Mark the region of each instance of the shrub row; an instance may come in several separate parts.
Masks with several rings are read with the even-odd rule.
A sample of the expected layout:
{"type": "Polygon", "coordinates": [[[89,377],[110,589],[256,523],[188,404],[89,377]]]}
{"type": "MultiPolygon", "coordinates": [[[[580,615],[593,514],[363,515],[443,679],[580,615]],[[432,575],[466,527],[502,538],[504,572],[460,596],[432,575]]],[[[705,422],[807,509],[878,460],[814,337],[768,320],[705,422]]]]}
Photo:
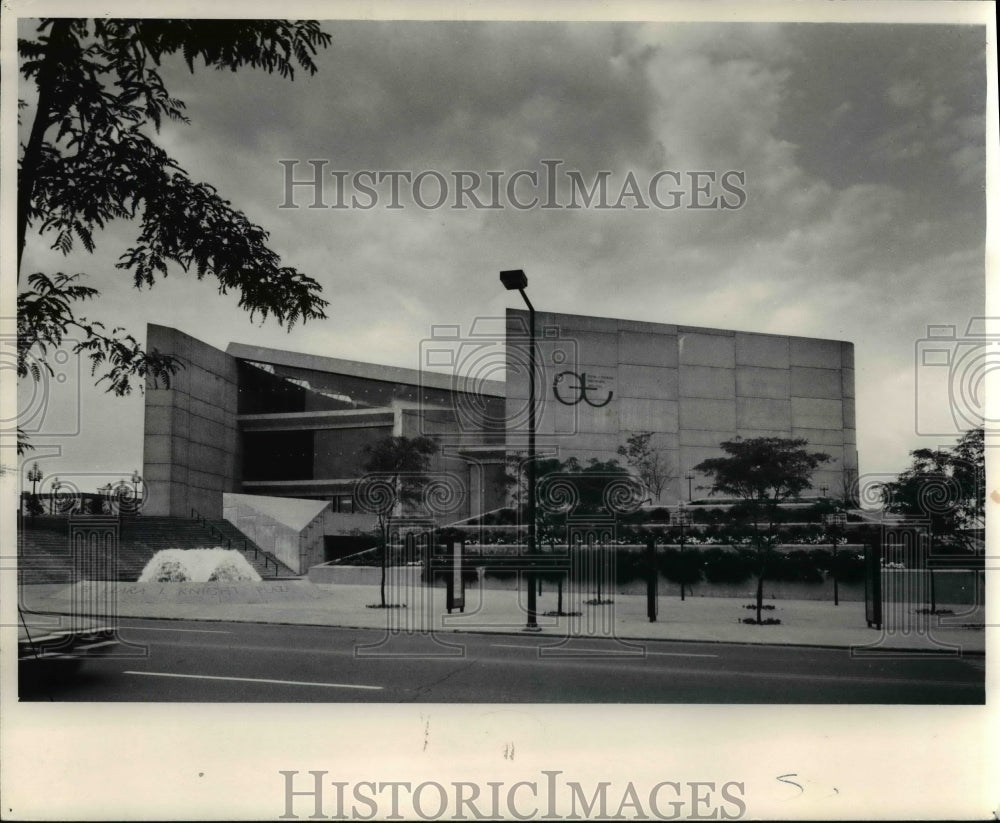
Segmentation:
{"type": "MultiPolygon", "coordinates": [[[[699,501],[686,507],[696,525],[726,525],[736,522],[751,523],[751,509],[745,504],[719,505],[714,501],[699,501]]],[[[830,501],[820,501],[811,504],[779,509],[774,516],[777,524],[811,524],[822,525],[824,516],[836,511],[836,506],[830,501]]],[[[643,508],[633,513],[619,516],[619,523],[625,525],[667,524],[672,522],[673,516],[670,509],[664,507],[643,508]]],[[[508,507],[465,521],[466,526],[516,526],[519,520],[516,509],[508,507]]],[[[855,515],[848,519],[857,520],[855,515]]]]}
{"type": "MultiPolygon", "coordinates": [[[[703,582],[722,584],[739,584],[755,578],[757,571],[757,558],[754,549],[713,546],[701,549],[660,548],[655,553],[655,564],[659,575],[672,582],[692,584],[703,582]]],[[[836,572],[837,579],[844,583],[859,582],[864,579],[864,559],[854,550],[838,550],[836,561],[830,548],[769,552],[765,576],[769,581],[821,583],[836,572]]],[[[648,570],[646,554],[641,549],[615,549],[614,566],[616,584],[623,585],[646,578],[648,570]]],[[[477,579],[476,566],[484,567],[486,576],[496,579],[511,579],[517,572],[496,568],[489,555],[479,556],[473,555],[467,558],[468,569],[464,575],[469,583],[477,579]]],[[[351,558],[350,565],[380,566],[381,550],[375,549],[351,558]]],[[[394,547],[390,552],[389,565],[402,565],[416,560],[394,547]]],[[[566,573],[558,572],[541,572],[540,578],[554,582],[566,573]]],[[[598,558],[588,558],[593,568],[598,558]]]]}
{"type": "MultiPolygon", "coordinates": [[[[438,531],[438,539],[443,542],[464,539],[468,545],[514,545],[524,540],[526,530],[509,527],[485,528],[480,529],[447,527],[438,531]]],[[[752,525],[729,525],[724,526],[714,525],[690,526],[683,530],[684,542],[692,545],[707,544],[727,545],[752,540],[754,533],[752,525]]],[[[645,544],[651,535],[658,544],[672,544],[681,542],[682,530],[677,526],[655,525],[641,526],[633,524],[618,524],[615,530],[615,540],[620,544],[645,544]]],[[[779,527],[776,531],[781,543],[821,544],[831,542],[831,537],[821,524],[798,524],[779,527]]]]}

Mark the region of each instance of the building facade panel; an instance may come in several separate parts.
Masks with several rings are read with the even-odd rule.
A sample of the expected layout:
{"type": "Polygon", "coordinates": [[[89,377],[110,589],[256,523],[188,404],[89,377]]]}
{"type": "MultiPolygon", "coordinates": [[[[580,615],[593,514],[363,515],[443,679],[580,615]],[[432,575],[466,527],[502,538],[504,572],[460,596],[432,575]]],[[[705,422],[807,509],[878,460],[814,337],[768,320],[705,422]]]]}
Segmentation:
{"type": "Polygon", "coordinates": [[[814,446],[823,451],[823,447],[835,445],[838,446],[843,445],[845,441],[845,430],[794,427],[792,430],[792,437],[808,440],[810,448],[814,446]]]}
{"type": "Polygon", "coordinates": [[[717,447],[721,442],[729,440],[733,438],[733,433],[729,430],[700,430],[685,428],[679,433],[679,443],[681,447],[695,446],[702,447],[717,447]]]}
{"type": "Polygon", "coordinates": [[[722,332],[712,333],[682,329],[678,335],[679,361],[681,365],[698,366],[707,366],[730,369],[735,368],[735,337],[733,333],[722,332]]]}
{"type": "Polygon", "coordinates": [[[679,421],[682,430],[720,431],[735,432],[736,426],[736,407],[732,401],[689,398],[681,398],[679,405],[680,410],[679,421]]]}
{"type": "Polygon", "coordinates": [[[571,341],[576,345],[578,353],[578,359],[581,364],[589,364],[593,366],[615,367],[619,363],[618,336],[616,332],[593,331],[587,330],[575,330],[570,334],[561,334],[562,338],[571,341]]]}
{"type": "Polygon", "coordinates": [[[618,370],[619,397],[627,397],[666,400],[677,400],[679,395],[679,385],[678,370],[673,368],[622,364],[618,370]]]}
{"type": "Polygon", "coordinates": [[[735,358],[737,366],[758,366],[773,369],[788,369],[790,365],[790,351],[789,338],[770,335],[743,333],[737,332],[735,336],[735,358]]]}
{"type": "Polygon", "coordinates": [[[843,401],[837,400],[792,397],[791,402],[793,427],[798,428],[832,429],[841,431],[844,427],[843,401]]]}
{"type": "Polygon", "coordinates": [[[841,362],[842,368],[854,370],[855,366],[855,354],[853,344],[846,342],[841,342],[841,362]]]}
{"type": "Polygon", "coordinates": [[[619,357],[622,364],[642,365],[675,368],[678,364],[677,334],[649,333],[622,330],[619,334],[619,357]]]}
{"type": "Polygon", "coordinates": [[[782,400],[770,398],[740,397],[736,401],[736,427],[740,430],[780,430],[785,431],[791,428],[791,401],[787,399],[782,400]]]}
{"type": "Polygon", "coordinates": [[[704,366],[694,366],[688,365],[679,369],[679,392],[682,397],[689,398],[720,399],[732,401],[736,397],[735,369],[704,366]]]}
{"type": "Polygon", "coordinates": [[[841,387],[842,391],[842,396],[853,400],[855,397],[855,373],[853,368],[845,367],[842,371],[841,387]]]}
{"type": "Polygon", "coordinates": [[[678,421],[679,409],[678,401],[661,400],[642,398],[622,397],[619,404],[619,421],[623,432],[650,431],[665,433],[676,433],[679,429],[678,421]]]}
{"type": "Polygon", "coordinates": [[[781,429],[755,428],[744,428],[738,427],[736,433],[737,436],[743,439],[766,437],[783,438],[788,438],[792,436],[790,428],[781,429]]]}
{"type": "Polygon", "coordinates": [[[790,391],[792,396],[796,397],[826,399],[840,399],[843,395],[843,382],[842,371],[838,369],[793,366],[790,370],[790,391]]]}
{"type": "Polygon", "coordinates": [[[810,338],[794,337],[789,339],[790,343],[790,365],[821,368],[843,368],[843,345],[841,341],[825,340],[810,338]]]}
{"type": "Polygon", "coordinates": [[[739,397],[756,398],[766,398],[786,400],[791,397],[790,378],[790,370],[786,368],[772,368],[753,365],[740,367],[736,371],[736,393],[739,397]]]}

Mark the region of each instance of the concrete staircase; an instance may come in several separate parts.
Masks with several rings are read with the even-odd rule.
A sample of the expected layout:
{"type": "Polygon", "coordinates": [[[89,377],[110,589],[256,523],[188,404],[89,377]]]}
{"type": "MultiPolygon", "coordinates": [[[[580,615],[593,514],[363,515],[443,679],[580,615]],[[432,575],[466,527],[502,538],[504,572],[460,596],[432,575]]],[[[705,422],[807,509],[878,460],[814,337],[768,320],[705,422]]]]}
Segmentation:
{"type": "Polygon", "coordinates": [[[297,579],[301,577],[272,553],[261,548],[234,525],[226,520],[205,520],[206,525],[211,531],[213,535],[220,538],[220,542],[213,544],[228,548],[239,550],[254,567],[263,579],[285,579],[292,578],[297,579]]]}
{"type": "Polygon", "coordinates": [[[73,560],[70,553],[67,524],[65,518],[47,517],[32,518],[30,533],[26,527],[29,519],[25,518],[19,525],[17,566],[19,583],[31,584],[36,583],[71,583],[73,574],[73,560]]]}
{"type": "MultiPolygon", "coordinates": [[[[135,518],[122,518],[119,522],[119,547],[116,580],[135,581],[154,554],[162,549],[229,548],[240,551],[263,579],[299,579],[299,575],[271,554],[263,550],[227,521],[211,521],[181,518],[140,516],[135,518]]],[[[22,518],[18,534],[18,577],[20,583],[73,583],[73,560],[69,545],[69,526],[65,517],[22,518]]],[[[99,570],[87,575],[90,579],[102,579],[108,575],[99,570]]]]}

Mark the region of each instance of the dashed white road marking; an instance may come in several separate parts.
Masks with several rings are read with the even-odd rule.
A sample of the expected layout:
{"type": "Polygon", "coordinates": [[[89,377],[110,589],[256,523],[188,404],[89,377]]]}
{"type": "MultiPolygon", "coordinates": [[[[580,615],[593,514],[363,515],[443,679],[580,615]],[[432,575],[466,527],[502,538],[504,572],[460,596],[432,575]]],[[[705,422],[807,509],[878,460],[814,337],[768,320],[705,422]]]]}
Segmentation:
{"type": "MultiPolygon", "coordinates": [[[[619,656],[624,658],[641,657],[641,654],[635,653],[607,651],[602,649],[570,649],[575,653],[592,653],[596,656],[614,657],[619,656]]],[[[707,653],[679,653],[652,651],[646,651],[645,656],[683,657],[702,658],[716,658],[720,655],[707,653]]],[[[493,647],[523,649],[538,649],[543,647],[527,644],[489,644],[493,647]]],[[[552,646],[553,650],[559,647],[552,646]]]]}
{"type": "Polygon", "coordinates": [[[384,690],[383,686],[331,683],[308,681],[298,681],[228,676],[218,676],[146,671],[125,671],[124,674],[147,676],[205,680],[226,681],[288,685],[367,690],[384,690]]]}

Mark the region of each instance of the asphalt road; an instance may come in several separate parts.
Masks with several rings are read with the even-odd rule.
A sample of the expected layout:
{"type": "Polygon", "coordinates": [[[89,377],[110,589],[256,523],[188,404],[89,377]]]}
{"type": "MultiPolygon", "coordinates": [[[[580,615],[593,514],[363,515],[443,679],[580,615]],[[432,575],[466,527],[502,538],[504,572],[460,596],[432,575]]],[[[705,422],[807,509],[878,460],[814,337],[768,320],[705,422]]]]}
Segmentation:
{"type": "Polygon", "coordinates": [[[385,633],[373,630],[241,623],[123,619],[119,637],[135,647],[121,647],[129,656],[87,660],[75,673],[21,671],[20,699],[33,701],[234,702],[644,703],[983,704],[985,697],[983,656],[959,658],[900,653],[861,660],[842,649],[653,641],[628,645],[613,640],[586,640],[569,647],[538,649],[558,639],[532,634],[447,634],[434,639],[401,635],[386,642],[385,633]]]}

